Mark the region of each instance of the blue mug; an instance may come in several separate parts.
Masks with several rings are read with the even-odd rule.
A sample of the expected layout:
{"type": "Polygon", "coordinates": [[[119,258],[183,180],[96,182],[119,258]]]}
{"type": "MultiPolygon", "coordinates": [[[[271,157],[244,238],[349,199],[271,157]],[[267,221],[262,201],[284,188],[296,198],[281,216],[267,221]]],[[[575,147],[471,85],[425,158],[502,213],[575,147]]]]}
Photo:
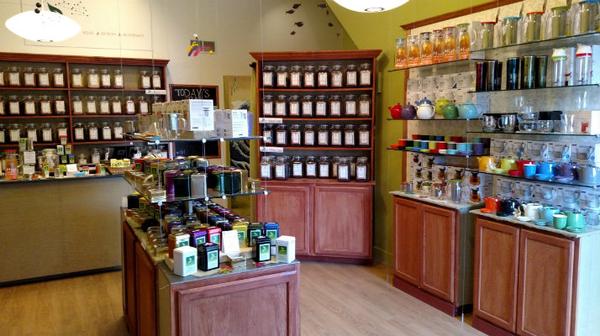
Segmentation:
{"type": "Polygon", "coordinates": [[[550,206],[547,206],[543,208],[543,218],[546,225],[550,224],[550,226],[553,222],[553,218],[554,214],[558,214],[560,211],[558,208],[550,206]]]}
{"type": "Polygon", "coordinates": [[[534,164],[525,164],[523,167],[523,176],[530,179],[534,178],[535,174],[536,174],[537,166],[534,164]]]}
{"type": "Polygon", "coordinates": [[[548,175],[551,176],[553,175],[553,168],[554,164],[549,162],[539,162],[537,166],[537,172],[538,174],[548,176],[548,175]]]}
{"type": "Polygon", "coordinates": [[[429,141],[427,140],[421,140],[420,143],[420,148],[423,149],[428,149],[429,145],[429,141]]]}

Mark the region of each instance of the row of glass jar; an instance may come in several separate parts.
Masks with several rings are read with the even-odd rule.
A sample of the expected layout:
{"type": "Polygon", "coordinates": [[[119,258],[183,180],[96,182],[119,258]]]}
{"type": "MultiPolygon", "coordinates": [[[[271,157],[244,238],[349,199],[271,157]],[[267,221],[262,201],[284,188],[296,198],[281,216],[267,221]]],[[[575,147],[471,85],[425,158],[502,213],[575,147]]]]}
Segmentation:
{"type": "Polygon", "coordinates": [[[263,156],[261,160],[260,171],[260,175],[263,180],[286,180],[289,178],[321,178],[328,179],[337,178],[338,181],[347,182],[353,180],[364,182],[369,181],[369,159],[366,157],[342,157],[336,156],[332,157],[324,156],[319,157],[311,156],[304,157],[302,156],[263,156]]]}
{"type": "Polygon", "coordinates": [[[39,99],[32,96],[26,96],[22,97],[13,95],[6,99],[0,95],[0,115],[19,115],[23,114],[28,115],[34,115],[38,114],[45,115],[53,115],[51,114],[63,115],[67,112],[64,95],[51,97],[49,96],[40,96],[39,99]]]}
{"type": "Polygon", "coordinates": [[[469,32],[469,24],[465,23],[457,26],[448,27],[430,32],[423,32],[418,35],[411,35],[406,38],[400,38],[396,39],[396,48],[395,67],[400,68],[444,62],[454,61],[458,59],[468,59],[469,57],[471,40],[469,32]]]}
{"type": "Polygon", "coordinates": [[[266,117],[283,117],[287,116],[294,117],[340,117],[344,116],[353,117],[370,117],[371,113],[371,99],[370,95],[364,94],[358,97],[352,94],[343,96],[343,101],[341,95],[330,95],[332,96],[320,95],[316,96],[308,95],[301,96],[297,95],[285,96],[287,95],[278,95],[275,100],[273,95],[264,95],[263,100],[262,116],[266,117]]]}
{"type": "Polygon", "coordinates": [[[302,125],[294,124],[289,126],[285,125],[273,125],[267,124],[263,126],[263,139],[265,145],[286,146],[342,146],[353,147],[357,146],[364,147],[369,147],[371,143],[371,136],[369,124],[355,125],[351,124],[345,125],[321,125],[317,126],[309,124],[302,125]]]}
{"type": "Polygon", "coordinates": [[[5,69],[0,69],[0,86],[12,86],[16,87],[20,86],[31,87],[66,87],[64,72],[63,68],[55,68],[50,70],[46,67],[42,67],[35,69],[32,67],[25,67],[21,69],[16,66],[12,66],[5,69]]]}
{"type": "Polygon", "coordinates": [[[54,128],[51,123],[37,124],[31,123],[29,124],[14,124],[6,125],[0,124],[0,143],[18,143],[20,138],[27,138],[33,140],[33,142],[41,142],[48,143],[57,142],[61,137],[68,138],[68,128],[67,123],[56,123],[54,128]]]}
{"type": "MultiPolygon", "coordinates": [[[[128,96],[122,101],[120,96],[115,96],[110,99],[106,96],[102,96],[98,98],[94,96],[85,97],[85,105],[80,96],[73,96],[72,101],[73,114],[83,114],[84,112],[88,114],[124,114],[134,114],[138,112],[141,114],[149,114],[149,103],[144,96],[137,97],[128,96]]],[[[53,114],[62,115],[66,114],[66,110],[65,101],[63,96],[40,96],[39,98],[32,96],[28,96],[20,97],[12,94],[6,102],[4,98],[0,96],[0,115],[51,115],[53,114]]]]}
{"type": "Polygon", "coordinates": [[[73,127],[73,135],[74,141],[99,141],[120,140],[124,139],[124,128],[120,122],[116,122],[112,123],[108,122],[97,123],[93,122],[87,123],[75,123],[73,127]]]}
{"type": "Polygon", "coordinates": [[[335,88],[363,86],[372,86],[372,71],[370,63],[363,63],[359,65],[353,64],[349,64],[344,67],[342,64],[326,65],[293,65],[289,67],[285,65],[273,66],[275,65],[264,65],[262,75],[262,83],[263,87],[274,87],[287,88],[285,87],[299,88],[303,87],[308,88],[326,88],[330,87],[335,88]]]}

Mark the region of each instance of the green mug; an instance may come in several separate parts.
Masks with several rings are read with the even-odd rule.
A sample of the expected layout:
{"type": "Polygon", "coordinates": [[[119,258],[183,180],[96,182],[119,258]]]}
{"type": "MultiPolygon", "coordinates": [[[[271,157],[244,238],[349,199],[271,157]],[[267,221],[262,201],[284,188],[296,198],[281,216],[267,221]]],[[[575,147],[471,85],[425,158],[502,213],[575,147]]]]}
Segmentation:
{"type": "Polygon", "coordinates": [[[584,229],[585,225],[585,221],[584,217],[582,213],[578,211],[568,211],[567,214],[567,230],[572,231],[580,231],[584,229]]]}
{"type": "Polygon", "coordinates": [[[553,215],[553,224],[556,229],[560,229],[561,230],[566,228],[567,226],[567,215],[566,215],[563,213],[558,213],[553,215]]]}

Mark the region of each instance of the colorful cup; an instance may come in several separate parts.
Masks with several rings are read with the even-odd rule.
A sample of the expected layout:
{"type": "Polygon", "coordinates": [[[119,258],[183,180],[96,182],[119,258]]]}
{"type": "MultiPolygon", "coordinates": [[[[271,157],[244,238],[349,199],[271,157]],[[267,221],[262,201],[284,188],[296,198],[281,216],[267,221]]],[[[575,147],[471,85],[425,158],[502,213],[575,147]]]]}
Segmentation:
{"type": "Polygon", "coordinates": [[[567,226],[567,215],[566,215],[562,213],[558,213],[553,215],[553,224],[556,229],[565,229],[567,226]]]}
{"type": "Polygon", "coordinates": [[[534,164],[525,164],[523,167],[523,175],[525,178],[532,179],[535,177],[537,166],[534,164]]]}
{"type": "Polygon", "coordinates": [[[582,213],[578,211],[570,211],[568,212],[567,213],[567,230],[578,231],[578,230],[582,230],[585,226],[585,219],[583,213],[582,213]]]}
{"type": "Polygon", "coordinates": [[[557,207],[547,206],[542,209],[543,216],[539,216],[543,219],[543,223],[546,225],[551,225],[553,222],[553,217],[554,215],[559,213],[560,211],[557,207]]]}
{"type": "Polygon", "coordinates": [[[436,149],[437,141],[433,140],[430,140],[428,144],[428,149],[432,150],[435,149],[436,149]]]}
{"type": "Polygon", "coordinates": [[[547,175],[552,176],[553,174],[553,168],[554,164],[549,162],[539,162],[537,166],[537,173],[543,175],[547,175]]]}
{"type": "Polygon", "coordinates": [[[499,199],[495,197],[485,197],[484,200],[485,205],[484,209],[482,209],[483,212],[490,213],[496,213],[498,209],[498,205],[499,199]]]}
{"type": "Polygon", "coordinates": [[[429,141],[427,140],[421,140],[420,143],[420,148],[423,149],[428,149],[429,147],[429,141]]]}
{"type": "Polygon", "coordinates": [[[473,142],[473,154],[476,155],[482,155],[484,154],[485,148],[484,144],[479,142],[475,142],[474,144],[473,142]]]}

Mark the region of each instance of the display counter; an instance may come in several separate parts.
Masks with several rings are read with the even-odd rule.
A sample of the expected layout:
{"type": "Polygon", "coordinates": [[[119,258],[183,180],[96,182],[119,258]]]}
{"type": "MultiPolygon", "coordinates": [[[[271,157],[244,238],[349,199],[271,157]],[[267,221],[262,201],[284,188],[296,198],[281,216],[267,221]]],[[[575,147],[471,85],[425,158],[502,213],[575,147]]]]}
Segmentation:
{"type": "Polygon", "coordinates": [[[131,189],[125,180],[120,176],[105,175],[84,177],[41,180],[5,182],[0,183],[0,245],[3,249],[3,256],[0,261],[0,287],[25,282],[120,268],[121,264],[119,248],[119,209],[122,197],[130,193],[131,189]]]}

